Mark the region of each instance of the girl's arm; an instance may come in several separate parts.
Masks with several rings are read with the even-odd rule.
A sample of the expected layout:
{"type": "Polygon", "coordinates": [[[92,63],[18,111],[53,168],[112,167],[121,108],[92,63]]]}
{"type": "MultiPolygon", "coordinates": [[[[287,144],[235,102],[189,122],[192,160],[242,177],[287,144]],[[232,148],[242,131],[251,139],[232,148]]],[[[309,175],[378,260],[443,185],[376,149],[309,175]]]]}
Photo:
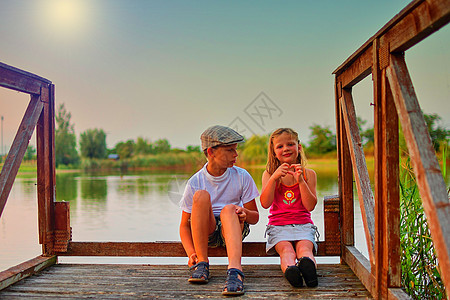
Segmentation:
{"type": "Polygon", "coordinates": [[[299,184],[300,192],[303,205],[308,211],[313,211],[317,203],[316,186],[317,181],[317,177],[315,171],[311,169],[304,169],[305,172],[307,172],[307,181],[304,179],[302,166],[296,165],[295,168],[295,177],[299,184]]]}
{"type": "Polygon", "coordinates": [[[274,197],[276,187],[277,187],[278,180],[282,177],[286,176],[289,168],[289,164],[285,163],[279,166],[275,172],[271,175],[265,170],[262,177],[262,192],[260,196],[260,201],[263,208],[267,209],[272,205],[274,197]]]}
{"type": "Polygon", "coordinates": [[[182,211],[182,213],[180,225],[180,236],[182,244],[186,252],[189,259],[188,263],[189,267],[197,263],[196,253],[195,250],[192,238],[190,222],[190,218],[191,214],[184,211],[182,211]]]}

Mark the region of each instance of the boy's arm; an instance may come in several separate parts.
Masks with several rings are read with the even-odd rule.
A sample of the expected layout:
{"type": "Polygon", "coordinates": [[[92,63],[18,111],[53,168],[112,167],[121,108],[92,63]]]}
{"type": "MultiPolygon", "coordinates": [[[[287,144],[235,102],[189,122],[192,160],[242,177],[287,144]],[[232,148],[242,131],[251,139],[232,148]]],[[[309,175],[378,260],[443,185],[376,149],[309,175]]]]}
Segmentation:
{"type": "Polygon", "coordinates": [[[188,264],[190,266],[194,265],[196,263],[195,250],[192,238],[190,222],[190,218],[191,214],[184,211],[182,211],[180,226],[179,231],[180,229],[180,236],[182,244],[184,248],[189,259],[188,264]],[[190,257],[194,255],[194,257],[190,257]]]}
{"type": "Polygon", "coordinates": [[[257,223],[259,220],[259,214],[255,199],[252,200],[244,204],[245,214],[246,212],[246,222],[253,225],[257,223]]]}

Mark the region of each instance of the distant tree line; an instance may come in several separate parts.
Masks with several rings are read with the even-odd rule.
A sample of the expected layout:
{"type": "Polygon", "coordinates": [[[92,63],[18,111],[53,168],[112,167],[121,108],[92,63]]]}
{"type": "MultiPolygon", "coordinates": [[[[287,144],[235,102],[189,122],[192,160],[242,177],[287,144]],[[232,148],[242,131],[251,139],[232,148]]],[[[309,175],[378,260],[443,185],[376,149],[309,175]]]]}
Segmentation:
{"type": "MultiPolygon", "coordinates": [[[[82,158],[91,159],[105,159],[111,154],[116,154],[121,160],[140,156],[182,152],[200,152],[200,147],[190,145],[184,149],[173,149],[167,139],[159,139],[153,142],[141,137],[117,143],[112,149],[108,149],[106,143],[106,133],[101,129],[88,129],[80,134],[78,154],[74,126],[71,122],[71,114],[66,109],[63,103],[58,108],[56,116],[55,144],[56,158],[56,165],[77,166],[82,158]]],[[[304,145],[308,157],[332,156],[336,151],[336,136],[330,126],[323,126],[314,123],[310,128],[309,145],[304,145]]],[[[239,146],[241,158],[245,163],[264,163],[267,158],[268,135],[256,136],[251,137],[243,144],[239,146]]],[[[450,131],[440,125],[441,118],[436,114],[423,114],[436,152],[442,151],[441,147],[448,145],[448,139],[450,131]]],[[[358,118],[358,125],[364,150],[368,154],[373,154],[374,136],[373,126],[366,126],[367,121],[358,118]]],[[[35,148],[30,145],[24,158],[31,159],[35,156],[35,148]]],[[[403,136],[400,131],[400,147],[406,149],[403,136]]]]}

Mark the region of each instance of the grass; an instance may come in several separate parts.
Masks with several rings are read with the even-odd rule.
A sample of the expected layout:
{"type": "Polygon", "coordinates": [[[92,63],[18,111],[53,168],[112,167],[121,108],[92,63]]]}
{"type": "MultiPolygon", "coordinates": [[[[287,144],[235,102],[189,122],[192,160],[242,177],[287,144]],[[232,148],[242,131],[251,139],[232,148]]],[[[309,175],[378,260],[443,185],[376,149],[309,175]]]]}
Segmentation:
{"type": "MultiPolygon", "coordinates": [[[[402,285],[410,296],[415,299],[446,299],[446,294],[445,287],[441,278],[438,262],[430,232],[417,185],[410,163],[410,157],[403,160],[400,170],[400,196],[401,222],[400,227],[402,256],[401,260],[402,276],[402,285]]],[[[446,163],[444,157],[444,164],[446,163]]],[[[446,174],[444,173],[444,179],[446,174]]]]}

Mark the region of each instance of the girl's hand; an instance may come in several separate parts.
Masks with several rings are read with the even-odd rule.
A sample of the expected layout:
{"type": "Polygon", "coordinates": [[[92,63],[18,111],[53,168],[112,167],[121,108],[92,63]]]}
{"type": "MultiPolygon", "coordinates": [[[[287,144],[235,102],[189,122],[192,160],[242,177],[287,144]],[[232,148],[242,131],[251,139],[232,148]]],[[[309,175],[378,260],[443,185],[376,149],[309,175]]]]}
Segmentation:
{"type": "Polygon", "coordinates": [[[239,220],[240,223],[244,223],[246,221],[247,215],[245,211],[245,208],[237,206],[236,207],[236,211],[235,209],[237,216],[238,214],[239,220]]]}
{"type": "Polygon", "coordinates": [[[294,164],[290,166],[293,167],[294,167],[294,172],[291,174],[293,175],[295,179],[299,184],[304,182],[304,172],[303,167],[299,164],[294,164]]]}
{"type": "Polygon", "coordinates": [[[193,253],[189,256],[188,265],[190,267],[191,267],[199,262],[198,261],[197,255],[195,252],[193,253]]]}
{"type": "Polygon", "coordinates": [[[283,163],[278,167],[272,175],[272,178],[276,180],[280,179],[281,178],[286,176],[289,172],[290,165],[286,163],[283,163]]]}

